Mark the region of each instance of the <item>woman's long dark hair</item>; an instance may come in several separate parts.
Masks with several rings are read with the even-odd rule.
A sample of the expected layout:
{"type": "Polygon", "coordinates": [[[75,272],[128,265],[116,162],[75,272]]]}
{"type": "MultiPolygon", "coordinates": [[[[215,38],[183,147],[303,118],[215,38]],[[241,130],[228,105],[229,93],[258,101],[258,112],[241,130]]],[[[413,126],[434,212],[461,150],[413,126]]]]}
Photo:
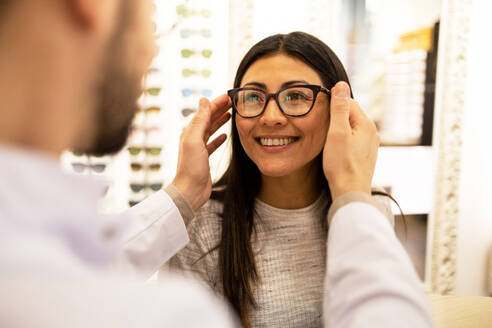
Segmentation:
{"type": "MultiPolygon", "coordinates": [[[[252,287],[259,279],[251,243],[251,238],[255,229],[254,214],[255,199],[261,189],[261,175],[256,165],[247,155],[241,145],[236,127],[235,116],[233,114],[231,135],[232,145],[231,161],[224,175],[215,183],[212,198],[220,201],[224,204],[222,216],[222,235],[220,243],[217,247],[219,251],[218,267],[223,287],[223,293],[237,312],[244,326],[249,328],[249,309],[256,306],[252,287]]],[[[235,88],[240,87],[244,75],[253,62],[261,58],[277,54],[284,54],[301,60],[317,72],[324,86],[330,89],[339,81],[349,82],[344,68],[337,56],[328,46],[314,36],[301,32],[295,32],[288,34],[279,34],[271,36],[261,41],[252,47],[242,60],[237,71],[234,83],[235,88]]],[[[323,174],[321,154],[316,159],[318,167],[319,181],[323,181],[323,187],[331,201],[328,184],[323,174]]]]}

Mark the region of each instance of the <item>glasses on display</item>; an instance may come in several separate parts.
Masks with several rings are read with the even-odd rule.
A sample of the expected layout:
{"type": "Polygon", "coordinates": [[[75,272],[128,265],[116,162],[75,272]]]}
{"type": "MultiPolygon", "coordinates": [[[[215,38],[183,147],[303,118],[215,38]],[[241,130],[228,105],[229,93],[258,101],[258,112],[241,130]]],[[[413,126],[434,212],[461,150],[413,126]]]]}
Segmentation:
{"type": "Polygon", "coordinates": [[[158,68],[152,67],[153,68],[149,68],[149,71],[148,69],[147,74],[151,75],[152,74],[156,74],[160,72],[160,70],[158,68]]]}
{"type": "Polygon", "coordinates": [[[104,172],[106,168],[106,164],[94,164],[76,163],[72,163],[72,167],[75,172],[80,173],[84,172],[87,169],[91,169],[95,172],[98,173],[102,173],[104,172]]]}
{"type": "Polygon", "coordinates": [[[74,151],[76,150],[72,151],[71,150],[72,155],[76,157],[81,157],[85,156],[89,157],[100,158],[104,157],[106,155],[92,155],[94,154],[89,155],[80,151],[74,151]]]}
{"type": "Polygon", "coordinates": [[[156,172],[160,170],[161,168],[161,164],[157,163],[148,164],[138,163],[131,163],[131,167],[132,171],[137,172],[139,172],[143,170],[149,170],[153,172],[156,172]]]}
{"type": "Polygon", "coordinates": [[[205,38],[211,38],[212,34],[211,30],[207,29],[202,29],[198,30],[192,29],[182,29],[181,31],[180,29],[180,34],[181,38],[186,39],[190,37],[195,35],[199,35],[205,38]]]}
{"type": "Polygon", "coordinates": [[[187,68],[186,68],[182,70],[182,73],[183,77],[187,78],[192,76],[195,75],[201,75],[206,78],[210,77],[212,73],[212,71],[208,69],[198,70],[191,69],[187,68]]]}
{"type": "Polygon", "coordinates": [[[130,184],[130,188],[133,192],[137,193],[140,192],[145,189],[150,189],[154,191],[158,191],[162,189],[163,185],[162,183],[153,183],[149,184],[137,183],[132,183],[130,184]]]}
{"type": "Polygon", "coordinates": [[[196,112],[197,110],[193,108],[183,108],[181,111],[181,113],[183,117],[187,117],[192,114],[196,112]]]}
{"type": "Polygon", "coordinates": [[[162,131],[161,127],[157,126],[144,126],[136,125],[136,124],[132,126],[131,131],[131,136],[133,136],[139,133],[152,134],[156,134],[162,131]]]}
{"type": "Polygon", "coordinates": [[[162,88],[158,87],[150,87],[152,88],[147,88],[145,91],[145,93],[151,96],[159,96],[159,95],[161,92],[162,88]]]}
{"type": "Polygon", "coordinates": [[[200,51],[198,51],[191,49],[182,49],[181,52],[181,56],[184,58],[189,58],[194,55],[199,54],[201,54],[203,57],[208,59],[209,58],[212,56],[213,52],[211,49],[204,49],[200,51]]]}
{"type": "Polygon", "coordinates": [[[77,151],[73,151],[71,152],[74,156],[79,157],[81,157],[85,155],[83,152],[77,151]]]}
{"type": "Polygon", "coordinates": [[[137,156],[141,153],[144,152],[147,154],[154,156],[159,156],[162,152],[162,147],[129,147],[128,149],[129,153],[133,156],[137,156]]]}
{"type": "Polygon", "coordinates": [[[190,96],[199,94],[204,97],[211,97],[212,93],[212,90],[210,89],[205,89],[199,90],[186,88],[181,90],[183,97],[190,97],[190,96]]]}
{"type": "Polygon", "coordinates": [[[229,90],[228,94],[232,100],[233,109],[243,118],[253,118],[262,115],[266,108],[270,99],[273,98],[277,104],[279,108],[285,115],[293,117],[300,117],[308,114],[314,106],[317,97],[320,91],[329,95],[330,91],[325,87],[317,85],[295,85],[280,89],[277,93],[268,93],[261,89],[250,87],[238,88],[229,90]]]}
{"type": "Polygon", "coordinates": [[[163,130],[158,126],[147,126],[139,128],[147,134],[152,134],[161,132],[163,130]]]}
{"type": "Polygon", "coordinates": [[[131,208],[132,207],[140,203],[140,201],[130,200],[129,202],[128,200],[128,204],[131,208]]]}
{"type": "Polygon", "coordinates": [[[159,114],[161,110],[161,107],[157,106],[149,106],[151,107],[144,108],[140,108],[139,107],[138,112],[142,112],[146,114],[159,114]]]}
{"type": "Polygon", "coordinates": [[[188,18],[192,16],[196,16],[199,15],[205,18],[209,18],[211,15],[211,11],[207,9],[196,10],[194,9],[189,8],[184,5],[177,5],[176,10],[177,14],[185,18],[188,18]]]}

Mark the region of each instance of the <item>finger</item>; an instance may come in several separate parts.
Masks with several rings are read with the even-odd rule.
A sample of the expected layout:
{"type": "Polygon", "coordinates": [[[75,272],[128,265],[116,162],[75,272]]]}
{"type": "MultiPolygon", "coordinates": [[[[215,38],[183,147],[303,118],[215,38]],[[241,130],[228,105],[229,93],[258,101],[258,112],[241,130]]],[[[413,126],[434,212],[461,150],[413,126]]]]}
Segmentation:
{"type": "Polygon", "coordinates": [[[212,103],[206,98],[201,98],[199,102],[198,110],[189,124],[189,137],[196,141],[197,139],[206,140],[213,134],[208,132],[216,128],[214,132],[220,127],[214,127],[212,126],[214,122],[221,119],[223,114],[232,106],[231,101],[228,95],[222,95],[214,100],[212,103]]]}
{"type": "Polygon", "coordinates": [[[350,103],[350,113],[349,120],[352,130],[355,130],[361,127],[368,127],[373,125],[373,123],[366,114],[361,108],[357,101],[351,100],[350,103]]]}
{"type": "Polygon", "coordinates": [[[211,127],[207,134],[206,139],[207,139],[211,136],[221,127],[231,118],[231,114],[227,112],[226,112],[219,118],[214,122],[213,122],[211,127]]]}
{"type": "Polygon", "coordinates": [[[222,145],[225,141],[227,137],[226,134],[222,134],[216,138],[206,146],[209,156],[222,145]]]}
{"type": "Polygon", "coordinates": [[[349,120],[350,112],[350,87],[346,82],[342,81],[336,84],[331,90],[332,95],[330,105],[330,122],[329,131],[336,132],[347,133],[351,131],[351,128],[349,120]]]}
{"type": "Polygon", "coordinates": [[[212,121],[213,121],[222,116],[225,112],[231,108],[232,104],[232,102],[230,98],[227,94],[223,94],[212,101],[210,105],[210,109],[212,117],[212,121]]]}
{"type": "Polygon", "coordinates": [[[211,105],[208,99],[202,97],[199,102],[198,109],[194,116],[189,124],[190,132],[194,137],[198,137],[202,138],[205,136],[206,132],[211,126],[211,113],[210,109],[211,105]]]}

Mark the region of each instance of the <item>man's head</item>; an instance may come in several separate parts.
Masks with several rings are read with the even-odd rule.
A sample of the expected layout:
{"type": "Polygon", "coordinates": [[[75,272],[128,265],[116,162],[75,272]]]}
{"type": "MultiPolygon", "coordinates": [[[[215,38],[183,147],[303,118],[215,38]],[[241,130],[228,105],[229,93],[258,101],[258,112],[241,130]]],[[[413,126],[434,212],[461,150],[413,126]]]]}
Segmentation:
{"type": "Polygon", "coordinates": [[[145,51],[153,34],[148,28],[144,32],[139,26],[147,25],[150,20],[150,14],[136,15],[137,9],[142,10],[144,8],[135,8],[140,1],[122,0],[117,26],[106,50],[101,67],[101,78],[96,85],[96,132],[94,142],[81,150],[95,154],[104,154],[117,152],[123,147],[128,137],[133,117],[138,108],[137,100],[141,92],[142,77],[150,62],[138,58],[139,54],[145,51]],[[144,23],[145,18],[149,21],[144,23]]]}
{"type": "Polygon", "coordinates": [[[1,68],[8,67],[4,61],[10,61],[11,72],[9,81],[0,81],[0,85],[12,88],[13,95],[20,94],[32,98],[32,101],[16,101],[14,106],[2,109],[7,118],[12,118],[9,127],[0,126],[0,130],[13,130],[3,135],[0,131],[0,142],[20,143],[58,153],[64,148],[70,148],[93,154],[104,154],[117,152],[125,144],[133,117],[137,109],[137,101],[142,89],[142,78],[155,54],[154,27],[151,18],[153,9],[152,0],[107,0],[103,1],[83,0],[0,0],[0,49],[10,48],[11,56],[2,58],[1,68]],[[14,86],[22,90],[14,90],[14,86]]]}

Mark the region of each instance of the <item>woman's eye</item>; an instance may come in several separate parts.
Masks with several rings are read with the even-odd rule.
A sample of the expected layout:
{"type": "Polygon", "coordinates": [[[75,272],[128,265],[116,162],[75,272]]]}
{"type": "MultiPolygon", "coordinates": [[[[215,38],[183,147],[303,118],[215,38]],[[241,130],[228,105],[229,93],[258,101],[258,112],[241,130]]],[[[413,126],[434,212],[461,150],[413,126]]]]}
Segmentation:
{"type": "Polygon", "coordinates": [[[308,98],[305,94],[298,92],[292,92],[288,94],[287,94],[285,98],[286,101],[301,101],[308,100],[308,98]]]}
{"type": "Polygon", "coordinates": [[[244,96],[244,101],[247,102],[260,102],[261,100],[261,98],[259,94],[255,93],[249,93],[244,96]]]}

